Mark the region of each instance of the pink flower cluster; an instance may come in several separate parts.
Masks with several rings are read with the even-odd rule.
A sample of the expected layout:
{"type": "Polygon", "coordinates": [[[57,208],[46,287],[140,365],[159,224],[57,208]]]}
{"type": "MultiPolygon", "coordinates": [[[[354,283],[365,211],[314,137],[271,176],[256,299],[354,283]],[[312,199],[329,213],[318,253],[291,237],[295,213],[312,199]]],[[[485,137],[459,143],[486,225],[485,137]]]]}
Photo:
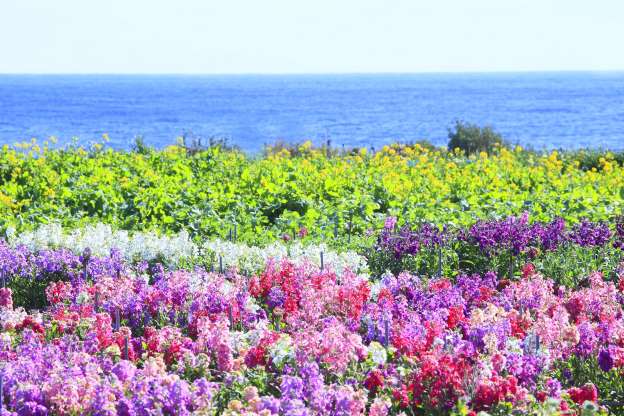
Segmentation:
{"type": "Polygon", "coordinates": [[[339,275],[307,265],[295,265],[285,260],[279,263],[270,262],[259,276],[246,277],[230,271],[224,274],[179,270],[161,273],[150,282],[143,275],[127,273],[87,281],[78,279],[50,283],[45,291],[49,305],[45,311],[28,314],[13,305],[10,289],[0,289],[1,334],[0,339],[0,372],[3,382],[3,408],[15,414],[153,414],[192,414],[383,415],[403,412],[446,414],[463,404],[471,411],[492,411],[509,403],[517,410],[529,413],[552,402],[562,411],[576,412],[589,401],[598,407],[599,393],[594,385],[569,385],[569,381],[554,379],[558,365],[572,358],[598,360],[612,372],[624,367],[624,324],[621,288],[596,272],[587,279],[587,287],[565,289],[526,266],[522,280],[501,282],[493,273],[428,280],[406,273],[373,282],[349,272],[339,275]]]}

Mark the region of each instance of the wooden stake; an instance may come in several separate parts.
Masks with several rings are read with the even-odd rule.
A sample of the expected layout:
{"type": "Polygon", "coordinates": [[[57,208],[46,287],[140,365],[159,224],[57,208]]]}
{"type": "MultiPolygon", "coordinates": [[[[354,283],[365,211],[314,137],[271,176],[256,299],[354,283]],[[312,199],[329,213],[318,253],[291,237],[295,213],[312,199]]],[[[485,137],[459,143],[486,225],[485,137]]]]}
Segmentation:
{"type": "Polygon", "coordinates": [[[94,309],[97,314],[99,311],[99,292],[96,291],[94,297],[94,309]]]}
{"type": "Polygon", "coordinates": [[[120,312],[118,308],[116,308],[115,311],[115,329],[118,330],[120,329],[120,312]]]}
{"type": "Polygon", "coordinates": [[[437,277],[442,277],[442,250],[441,246],[438,246],[438,266],[437,277]]]}
{"type": "Polygon", "coordinates": [[[389,337],[390,333],[388,320],[385,317],[384,320],[384,344],[386,348],[388,347],[389,343],[389,337]]]}
{"type": "Polygon", "coordinates": [[[1,414],[4,409],[4,402],[3,385],[3,377],[1,373],[0,375],[0,412],[1,414]]]}

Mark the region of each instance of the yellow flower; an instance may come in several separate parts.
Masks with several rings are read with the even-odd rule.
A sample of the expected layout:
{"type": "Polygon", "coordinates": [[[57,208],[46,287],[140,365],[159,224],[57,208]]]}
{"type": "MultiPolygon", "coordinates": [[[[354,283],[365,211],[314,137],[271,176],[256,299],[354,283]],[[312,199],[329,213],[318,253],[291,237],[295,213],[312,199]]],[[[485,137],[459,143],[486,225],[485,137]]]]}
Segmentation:
{"type": "Polygon", "coordinates": [[[15,207],[15,205],[10,197],[1,192],[0,193],[0,205],[3,205],[7,207],[11,208],[15,207]]]}
{"type": "Polygon", "coordinates": [[[308,151],[312,148],[312,143],[309,139],[299,146],[299,151],[303,153],[307,152],[308,151]]]}
{"type": "Polygon", "coordinates": [[[549,157],[549,160],[554,162],[558,160],[558,152],[555,150],[553,150],[549,157]]]}

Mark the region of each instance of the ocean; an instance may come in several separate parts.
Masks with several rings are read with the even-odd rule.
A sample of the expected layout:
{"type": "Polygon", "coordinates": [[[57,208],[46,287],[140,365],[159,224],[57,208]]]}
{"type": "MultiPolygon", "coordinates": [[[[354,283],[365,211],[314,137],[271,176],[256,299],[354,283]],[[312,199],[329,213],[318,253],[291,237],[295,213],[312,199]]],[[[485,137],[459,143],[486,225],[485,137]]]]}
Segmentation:
{"type": "Polygon", "coordinates": [[[318,144],[331,140],[334,146],[378,148],[389,142],[409,142],[426,139],[437,145],[446,145],[448,129],[457,120],[491,126],[512,143],[537,149],[593,147],[624,150],[624,72],[554,72],[544,73],[399,74],[351,75],[225,75],[221,76],[143,75],[0,75],[0,144],[9,144],[34,138],[42,141],[55,135],[59,146],[75,141],[84,145],[101,140],[103,134],[108,134],[110,147],[128,149],[139,135],[145,143],[160,148],[174,143],[181,134],[207,142],[210,138],[224,139],[250,153],[259,152],[265,144],[277,141],[300,142],[308,139],[318,144]]]}

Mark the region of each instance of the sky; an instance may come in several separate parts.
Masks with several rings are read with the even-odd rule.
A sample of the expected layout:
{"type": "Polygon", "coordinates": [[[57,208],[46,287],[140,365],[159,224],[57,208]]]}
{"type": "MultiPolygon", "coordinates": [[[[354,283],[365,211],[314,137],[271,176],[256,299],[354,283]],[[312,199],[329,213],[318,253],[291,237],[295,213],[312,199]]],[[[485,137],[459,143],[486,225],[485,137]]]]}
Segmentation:
{"type": "Polygon", "coordinates": [[[618,0],[222,0],[0,0],[0,73],[321,73],[523,71],[563,70],[624,70],[624,55],[621,51],[624,38],[624,1],[618,0]]]}

